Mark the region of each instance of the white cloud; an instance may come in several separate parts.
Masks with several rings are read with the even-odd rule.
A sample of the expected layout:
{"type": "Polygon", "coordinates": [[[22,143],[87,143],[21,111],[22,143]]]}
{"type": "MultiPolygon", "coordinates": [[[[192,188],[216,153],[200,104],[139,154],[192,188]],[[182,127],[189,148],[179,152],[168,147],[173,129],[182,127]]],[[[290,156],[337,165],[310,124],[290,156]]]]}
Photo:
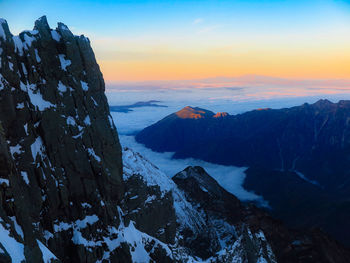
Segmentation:
{"type": "Polygon", "coordinates": [[[128,87],[124,86],[115,89],[107,87],[107,93],[108,101],[111,106],[124,105],[129,105],[139,101],[160,100],[158,104],[169,106],[164,108],[149,107],[133,108],[131,112],[125,113],[111,112],[119,134],[125,135],[135,133],[186,106],[191,106],[204,108],[216,112],[227,112],[230,114],[238,114],[247,111],[259,108],[275,108],[275,109],[300,105],[306,102],[313,103],[322,98],[326,98],[336,103],[339,99],[350,99],[350,89],[347,93],[341,90],[334,94],[322,94],[321,91],[311,89],[307,91],[303,97],[299,95],[303,92],[296,88],[279,88],[277,93],[275,88],[259,87],[248,87],[237,85],[241,83],[222,83],[222,86],[211,86],[199,88],[191,87],[187,87],[183,89],[157,89],[153,86],[149,88],[128,87]],[[289,92],[293,89],[293,93],[289,92]]]}
{"type": "Polygon", "coordinates": [[[186,106],[194,106],[204,108],[216,112],[221,112],[225,111],[231,114],[237,114],[254,109],[267,107],[274,108],[290,107],[300,105],[305,102],[312,103],[321,98],[326,98],[335,102],[341,99],[350,99],[350,93],[328,94],[322,94],[306,93],[306,96],[300,97],[292,97],[288,88],[286,93],[283,88],[279,88],[280,93],[271,96],[271,92],[275,89],[268,90],[268,94],[265,97],[266,88],[234,86],[227,83],[223,83],[224,86],[219,87],[215,87],[176,89],[146,89],[126,91],[118,91],[118,89],[107,90],[106,94],[110,105],[128,105],[139,101],[160,100],[159,104],[169,106],[166,108],[147,107],[135,108],[129,113],[124,113],[112,112],[112,116],[116,125],[122,145],[127,146],[143,155],[158,167],[170,177],[189,166],[201,166],[227,190],[242,200],[246,200],[256,201],[266,205],[263,199],[253,193],[246,191],[242,186],[245,176],[244,172],[245,168],[241,167],[227,166],[214,164],[194,159],[176,160],[172,159],[173,153],[160,153],[154,152],[140,144],[136,143],[133,136],[130,135],[158,121],[168,115],[181,109],[186,106]],[[252,92],[255,96],[251,96],[252,92]]]}
{"type": "Polygon", "coordinates": [[[193,22],[193,24],[199,24],[203,22],[204,20],[201,18],[196,18],[193,22]]]}
{"type": "Polygon", "coordinates": [[[120,135],[120,140],[123,147],[128,147],[142,154],[147,159],[154,164],[168,176],[170,177],[190,166],[202,166],[214,179],[218,181],[221,186],[241,200],[244,201],[253,201],[258,203],[263,206],[268,206],[267,202],[262,197],[255,194],[255,193],[246,191],[242,186],[245,176],[246,167],[241,167],[218,165],[195,159],[190,158],[184,159],[172,159],[173,153],[169,152],[163,153],[154,152],[135,141],[134,136],[120,135]]]}

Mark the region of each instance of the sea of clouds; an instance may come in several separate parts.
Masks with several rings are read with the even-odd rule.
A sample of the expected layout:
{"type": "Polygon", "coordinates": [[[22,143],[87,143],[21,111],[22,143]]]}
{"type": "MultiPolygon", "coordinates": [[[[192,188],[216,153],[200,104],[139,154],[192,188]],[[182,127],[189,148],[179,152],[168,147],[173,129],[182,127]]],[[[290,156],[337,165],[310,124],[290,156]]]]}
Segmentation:
{"type": "Polygon", "coordinates": [[[320,99],[328,99],[334,102],[344,99],[350,99],[350,89],[345,86],[325,89],[315,87],[307,88],[305,92],[295,87],[280,88],[276,87],[269,88],[259,87],[239,87],[227,85],[223,87],[210,87],[163,88],[155,86],[138,86],[134,87],[128,86],[123,86],[117,87],[107,85],[106,95],[111,106],[127,105],[142,101],[159,100],[158,104],[164,105],[168,107],[147,107],[133,108],[131,112],[126,113],[114,112],[111,113],[114,121],[117,127],[121,143],[123,147],[129,147],[139,152],[158,167],[170,177],[183,170],[188,166],[201,166],[227,190],[243,201],[253,201],[263,206],[269,206],[262,197],[247,191],[242,186],[244,180],[246,167],[239,167],[219,165],[206,162],[194,159],[172,159],[173,153],[160,153],[154,152],[135,141],[134,136],[137,132],[186,106],[201,107],[216,112],[227,112],[231,114],[237,114],[259,108],[282,108],[296,106],[305,103],[313,103],[320,99]]]}

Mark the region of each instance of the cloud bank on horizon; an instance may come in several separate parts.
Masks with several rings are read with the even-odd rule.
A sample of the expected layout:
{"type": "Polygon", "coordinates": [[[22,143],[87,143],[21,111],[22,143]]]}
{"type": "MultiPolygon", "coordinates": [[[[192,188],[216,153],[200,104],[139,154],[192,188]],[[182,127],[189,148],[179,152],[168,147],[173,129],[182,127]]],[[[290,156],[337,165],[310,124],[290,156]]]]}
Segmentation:
{"type": "Polygon", "coordinates": [[[245,176],[244,172],[246,168],[240,167],[218,165],[194,159],[172,160],[172,153],[157,153],[135,142],[133,135],[142,129],[156,122],[170,114],[177,111],[186,106],[196,106],[210,110],[214,112],[221,112],[225,111],[231,114],[236,114],[258,108],[279,108],[296,106],[305,102],[312,103],[322,98],[327,98],[334,102],[343,99],[350,99],[350,92],[346,93],[326,94],[319,94],[311,96],[295,97],[289,95],[288,92],[272,96],[269,94],[268,99],[262,99],[262,96],[253,97],[245,95],[251,93],[245,91],[245,87],[198,88],[197,90],[191,89],[156,89],[153,87],[144,87],[139,90],[119,92],[107,91],[108,100],[110,105],[125,105],[134,103],[138,101],[161,100],[160,104],[169,106],[160,108],[154,107],[149,107],[133,108],[131,112],[126,113],[120,112],[110,112],[117,127],[122,146],[126,146],[138,151],[158,167],[169,176],[173,176],[178,172],[190,165],[197,165],[201,166],[227,190],[235,195],[240,199],[244,201],[253,201],[263,206],[268,206],[268,203],[261,197],[251,192],[246,191],[242,186],[245,176]]]}
{"type": "Polygon", "coordinates": [[[112,106],[129,105],[141,101],[157,100],[169,107],[165,108],[142,107],[127,114],[123,113],[111,113],[117,116],[118,129],[121,134],[132,134],[152,124],[170,114],[177,111],[186,106],[191,106],[204,108],[216,112],[227,112],[231,114],[236,114],[255,109],[268,107],[273,108],[292,107],[306,102],[313,103],[320,99],[328,99],[334,102],[341,100],[350,99],[350,80],[295,80],[251,75],[235,78],[220,77],[195,80],[174,81],[130,82],[124,82],[111,84],[107,82],[106,91],[109,103],[112,106]]]}

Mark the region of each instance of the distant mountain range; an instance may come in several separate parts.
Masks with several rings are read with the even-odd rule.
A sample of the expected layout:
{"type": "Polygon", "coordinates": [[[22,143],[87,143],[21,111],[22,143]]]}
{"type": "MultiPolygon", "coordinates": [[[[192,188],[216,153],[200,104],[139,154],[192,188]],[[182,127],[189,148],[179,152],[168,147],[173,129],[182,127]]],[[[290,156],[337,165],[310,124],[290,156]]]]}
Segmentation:
{"type": "Polygon", "coordinates": [[[169,107],[165,105],[162,105],[156,104],[162,101],[155,100],[151,100],[149,101],[143,101],[137,102],[133,104],[128,105],[112,106],[109,107],[111,112],[120,112],[127,113],[133,111],[132,109],[134,108],[147,107],[169,107]]]}
{"type": "Polygon", "coordinates": [[[350,244],[350,230],[346,219],[350,218],[350,161],[350,101],[341,101],[334,103],[327,100],[319,100],[318,102],[285,109],[259,109],[236,115],[230,115],[226,113],[215,113],[204,109],[187,107],[168,116],[138,133],[135,140],[153,150],[161,152],[175,152],[174,158],[183,158],[192,157],[219,164],[251,167],[247,172],[245,187],[262,195],[271,204],[273,213],[294,226],[319,226],[324,228],[346,244],[350,244]]]}

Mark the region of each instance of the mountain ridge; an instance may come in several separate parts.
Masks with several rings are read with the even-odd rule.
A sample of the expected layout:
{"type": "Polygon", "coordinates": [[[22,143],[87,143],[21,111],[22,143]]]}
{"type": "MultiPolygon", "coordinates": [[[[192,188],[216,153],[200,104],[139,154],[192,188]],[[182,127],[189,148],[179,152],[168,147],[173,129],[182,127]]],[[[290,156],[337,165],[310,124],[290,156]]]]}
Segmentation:
{"type": "Polygon", "coordinates": [[[335,222],[336,214],[342,211],[341,218],[346,218],[350,186],[348,178],[350,174],[350,166],[347,160],[350,156],[350,101],[341,100],[337,103],[333,103],[328,100],[320,100],[313,104],[306,103],[295,107],[279,109],[258,109],[235,115],[229,115],[221,119],[203,118],[194,120],[175,118],[173,114],[144,129],[136,135],[136,141],[155,151],[164,152],[174,152],[173,158],[194,158],[217,164],[250,167],[255,171],[247,174],[245,186],[281,208],[274,215],[284,220],[295,227],[305,224],[312,219],[315,223],[322,218],[316,225],[325,229],[347,245],[349,242],[346,221],[335,222]],[[291,174],[295,177],[292,184],[297,189],[305,192],[307,188],[316,195],[308,201],[316,206],[314,210],[321,209],[322,216],[310,215],[309,221],[305,216],[308,211],[299,209],[303,206],[302,200],[299,206],[292,197],[292,192],[282,198],[268,194],[275,189],[261,187],[272,185],[282,188],[289,183],[291,174]],[[335,212],[330,203],[328,209],[322,204],[317,204],[318,198],[345,207],[335,212]],[[299,221],[292,220],[283,207],[289,207],[290,203],[295,205],[289,208],[298,215],[299,221]],[[272,178],[278,179],[280,186],[273,184],[272,178]],[[320,191],[313,190],[314,184],[320,186],[320,191]],[[276,169],[281,172],[278,177],[274,177],[276,169]],[[254,178],[256,183],[248,178],[254,178]],[[258,184],[259,180],[265,184],[258,184]],[[269,195],[270,200],[264,196],[269,195]],[[307,184],[302,183],[302,178],[307,184]]]}
{"type": "Polygon", "coordinates": [[[19,36],[12,36],[5,21],[0,19],[0,263],[34,262],[114,262],[118,263],[133,262],[270,262],[290,262],[295,259],[305,262],[318,259],[322,262],[349,262],[350,252],[341,245],[320,232],[314,233],[297,233],[288,229],[254,206],[244,207],[237,198],[228,193],[200,167],[189,167],[171,179],[141,155],[120,145],[117,131],[110,113],[106,97],[104,81],[88,39],[82,36],[76,36],[61,22],[55,31],[49,27],[46,17],[42,17],[35,22],[34,30],[21,32],[19,36]],[[283,243],[284,250],[279,250],[278,243],[283,243]],[[203,203],[203,196],[209,202],[203,203]]]}

